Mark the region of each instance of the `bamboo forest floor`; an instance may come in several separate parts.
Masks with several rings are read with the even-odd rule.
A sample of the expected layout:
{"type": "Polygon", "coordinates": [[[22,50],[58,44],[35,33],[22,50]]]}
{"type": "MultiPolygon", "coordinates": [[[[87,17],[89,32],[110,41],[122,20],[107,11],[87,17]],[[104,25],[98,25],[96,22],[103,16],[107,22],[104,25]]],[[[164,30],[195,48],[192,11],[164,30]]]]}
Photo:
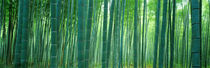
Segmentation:
{"type": "MultiPolygon", "coordinates": [[[[27,64],[29,65],[28,68],[38,68],[39,67],[44,68],[48,68],[50,67],[45,65],[47,64],[41,63],[40,63],[36,65],[34,64],[27,64]]],[[[14,65],[12,64],[6,65],[8,64],[2,64],[4,63],[0,62],[0,68],[14,68],[14,65]]],[[[101,64],[93,64],[95,65],[91,64],[90,67],[91,68],[101,68],[101,64]],[[91,67],[92,66],[94,67],[91,67]]],[[[133,68],[133,64],[128,65],[130,66],[126,65],[123,65],[123,68],[133,68]]],[[[151,65],[147,65],[147,67],[145,68],[152,68],[152,66],[151,65]]],[[[62,65],[59,65],[59,68],[62,68],[62,65]]],[[[76,64],[73,68],[77,67],[76,64]]],[[[108,68],[112,68],[112,64],[111,66],[108,68]]]]}
{"type": "MultiPolygon", "coordinates": [[[[46,63],[45,63],[41,62],[43,63],[33,64],[28,64],[28,68],[48,68],[51,66],[48,65],[47,67],[46,63]]],[[[12,64],[8,64],[10,65],[5,64],[2,62],[0,62],[0,68],[14,68],[14,65],[12,64]]],[[[101,64],[90,64],[90,68],[101,68],[101,64]]],[[[123,65],[123,68],[133,68],[134,65],[132,64],[128,65],[123,65]]],[[[181,64],[176,64],[175,63],[174,68],[181,68],[181,64]]],[[[146,65],[146,68],[150,68],[154,67],[150,64],[146,65]]],[[[77,68],[77,64],[76,64],[72,67],[71,65],[71,68],[77,68]]],[[[63,68],[61,63],[60,65],[59,63],[59,68],[63,68]]],[[[112,65],[110,65],[109,68],[112,68],[112,65]]],[[[206,68],[210,68],[210,66],[209,66],[206,68]]]]}
{"type": "MultiPolygon", "coordinates": [[[[0,64],[0,68],[14,68],[14,65],[10,64],[12,65],[0,64]]],[[[101,68],[101,65],[97,65],[93,67],[90,68],[101,68]]],[[[131,66],[122,66],[125,68],[133,68],[132,64],[131,66]]],[[[38,66],[29,66],[29,68],[36,68],[38,66]]],[[[148,66],[145,68],[152,68],[152,66],[148,66]]],[[[62,68],[62,66],[58,67],[61,68],[62,68]]],[[[42,67],[44,66],[39,66],[42,67]]],[[[112,68],[111,66],[110,68],[112,68]]]]}
{"type": "MultiPolygon", "coordinates": [[[[10,64],[11,65],[1,64],[0,63],[0,68],[14,68],[14,65],[10,64]]],[[[42,67],[46,67],[44,65],[40,65],[36,66],[32,65],[34,66],[30,66],[27,68],[33,68],[42,67]]],[[[123,68],[133,68],[133,67],[132,63],[130,66],[123,66],[123,68]]],[[[95,65],[94,67],[90,67],[93,68],[101,68],[101,65],[95,65]]],[[[147,65],[147,67],[145,68],[152,68],[152,66],[151,65],[147,65]]],[[[178,64],[178,67],[175,66],[174,68],[179,68],[180,66],[178,64]]],[[[62,66],[59,66],[59,68],[62,68],[62,66]]],[[[206,67],[209,68],[210,68],[210,66],[206,67]]],[[[111,68],[113,67],[108,67],[111,68]]]]}
{"type": "MultiPolygon", "coordinates": [[[[29,65],[28,68],[38,68],[39,67],[43,68],[47,68],[51,67],[48,65],[47,67],[46,64],[42,63],[40,63],[38,64],[34,65],[36,64],[27,64],[29,65]]],[[[14,68],[14,65],[12,64],[6,65],[8,64],[2,64],[4,63],[0,62],[0,68],[14,68]]],[[[91,68],[101,68],[101,64],[91,64],[90,67],[91,68]],[[94,67],[92,67],[92,66],[93,66],[94,67]]],[[[126,65],[123,65],[123,68],[133,68],[134,67],[133,64],[128,65],[130,66],[126,65]]],[[[146,68],[152,68],[152,65],[147,65],[146,68]]],[[[77,65],[74,65],[73,68],[77,68],[77,65]]],[[[59,68],[62,68],[62,65],[59,65],[59,68]]],[[[108,67],[111,68],[112,68],[112,64],[111,66],[108,67]]]]}

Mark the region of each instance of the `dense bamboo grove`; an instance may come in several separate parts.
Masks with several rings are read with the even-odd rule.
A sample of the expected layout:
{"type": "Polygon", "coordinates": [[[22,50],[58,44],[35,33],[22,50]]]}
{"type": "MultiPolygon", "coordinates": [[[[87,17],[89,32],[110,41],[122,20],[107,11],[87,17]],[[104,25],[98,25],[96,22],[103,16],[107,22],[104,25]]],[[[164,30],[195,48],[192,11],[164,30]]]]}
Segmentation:
{"type": "Polygon", "coordinates": [[[210,36],[209,32],[210,22],[210,0],[0,0],[0,68],[210,68],[210,36]]]}

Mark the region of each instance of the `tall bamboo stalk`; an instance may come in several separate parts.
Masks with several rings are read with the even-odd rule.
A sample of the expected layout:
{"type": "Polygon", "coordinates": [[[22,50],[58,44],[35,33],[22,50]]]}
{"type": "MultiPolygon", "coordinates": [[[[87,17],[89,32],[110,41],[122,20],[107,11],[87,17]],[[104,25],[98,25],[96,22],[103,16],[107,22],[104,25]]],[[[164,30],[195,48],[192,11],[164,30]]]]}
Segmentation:
{"type": "Polygon", "coordinates": [[[122,58],[123,54],[123,50],[124,52],[123,47],[124,33],[124,16],[125,12],[126,0],[123,0],[123,4],[121,5],[123,5],[122,9],[123,7],[123,13],[122,20],[122,24],[121,28],[122,26],[121,31],[121,41],[120,50],[119,63],[118,68],[123,68],[122,58]]]}
{"type": "Polygon", "coordinates": [[[87,28],[86,35],[86,44],[85,57],[85,67],[88,68],[89,66],[89,60],[90,60],[89,56],[90,52],[89,54],[90,50],[90,48],[91,38],[90,40],[91,36],[91,29],[93,17],[93,0],[89,0],[89,4],[88,13],[87,28]]]}
{"type": "Polygon", "coordinates": [[[173,19],[171,29],[170,35],[171,33],[170,38],[170,68],[173,68],[174,64],[173,61],[174,63],[174,48],[175,42],[174,44],[175,41],[175,37],[174,36],[175,30],[174,32],[175,28],[176,16],[176,0],[173,0],[173,14],[172,21],[173,19]]]}
{"type": "Polygon", "coordinates": [[[27,66],[27,60],[28,62],[27,57],[27,49],[29,42],[29,32],[28,34],[29,30],[28,31],[29,26],[28,23],[29,25],[29,0],[24,0],[23,3],[23,14],[22,21],[23,19],[22,24],[22,36],[21,45],[22,43],[21,50],[21,66],[22,68],[26,68],[27,66]]]}
{"type": "Polygon", "coordinates": [[[134,51],[134,68],[137,68],[137,40],[138,42],[137,37],[137,25],[138,19],[137,21],[138,17],[138,10],[137,12],[138,8],[138,0],[135,0],[135,4],[134,15],[134,41],[133,45],[134,51]]]}
{"type": "Polygon", "coordinates": [[[104,14],[103,27],[103,48],[102,52],[103,50],[102,59],[102,68],[108,68],[106,65],[108,64],[107,59],[108,61],[107,56],[107,40],[108,42],[107,37],[107,25],[108,11],[108,0],[104,0],[104,14]]]}
{"type": "Polygon", "coordinates": [[[53,68],[57,68],[57,57],[58,59],[57,52],[57,45],[58,47],[57,40],[57,14],[56,16],[57,12],[56,10],[58,9],[56,9],[57,5],[57,1],[55,0],[51,0],[50,4],[51,12],[51,51],[50,56],[51,54],[50,59],[50,67],[53,68]]]}
{"type": "Polygon", "coordinates": [[[164,51],[165,46],[165,42],[166,38],[165,40],[166,31],[167,17],[167,6],[168,0],[164,0],[163,5],[163,16],[162,20],[163,18],[162,23],[161,36],[161,42],[159,48],[159,68],[163,68],[163,61],[164,55],[165,49],[164,51]]]}
{"type": "Polygon", "coordinates": [[[157,51],[158,43],[159,29],[160,15],[160,0],[158,0],[157,7],[156,19],[155,30],[155,40],[154,47],[155,45],[154,50],[154,57],[153,64],[153,68],[156,68],[157,66],[156,67],[157,63],[157,51]]]}
{"type": "Polygon", "coordinates": [[[19,0],[19,4],[18,17],[18,22],[17,35],[17,40],[16,38],[17,42],[16,40],[15,51],[15,58],[14,59],[15,67],[19,67],[20,68],[21,66],[20,57],[21,59],[20,55],[21,57],[21,41],[22,37],[21,39],[22,35],[22,23],[23,19],[22,21],[23,14],[22,16],[23,8],[22,9],[23,4],[23,0],[19,0]]]}
{"type": "Polygon", "coordinates": [[[115,4],[115,0],[112,0],[111,4],[111,8],[109,12],[110,12],[109,26],[108,32],[108,36],[107,49],[107,65],[105,66],[109,67],[108,61],[109,63],[110,51],[111,43],[112,39],[111,41],[112,37],[113,23],[114,25],[113,21],[114,13],[115,4]]]}
{"type": "Polygon", "coordinates": [[[191,56],[192,68],[201,68],[201,0],[197,1],[199,0],[191,0],[191,18],[192,18],[191,20],[192,24],[191,22],[192,28],[192,47],[191,56]]]}
{"type": "Polygon", "coordinates": [[[86,18],[86,14],[87,14],[85,9],[87,6],[87,2],[88,4],[87,0],[78,0],[78,38],[77,36],[78,40],[77,42],[78,50],[78,68],[85,68],[85,59],[86,61],[85,56],[85,48],[84,50],[85,46],[85,41],[86,43],[85,36],[85,32],[86,18]]]}

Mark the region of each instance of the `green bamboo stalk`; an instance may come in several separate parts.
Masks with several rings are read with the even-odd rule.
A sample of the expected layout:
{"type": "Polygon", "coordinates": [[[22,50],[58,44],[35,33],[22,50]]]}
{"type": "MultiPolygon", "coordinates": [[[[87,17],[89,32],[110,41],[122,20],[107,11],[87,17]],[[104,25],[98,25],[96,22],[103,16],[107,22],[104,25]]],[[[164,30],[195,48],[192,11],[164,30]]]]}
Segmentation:
{"type": "MultiPolygon", "coordinates": [[[[182,40],[182,53],[181,51],[182,55],[181,57],[183,57],[181,59],[182,67],[185,67],[185,51],[186,47],[185,49],[186,45],[186,17],[188,16],[184,15],[184,9],[183,10],[182,13],[182,18],[183,16],[182,20],[183,19],[182,23],[183,21],[184,26],[182,40]]],[[[184,8],[183,3],[182,5],[183,7],[184,8]]]]}
{"type": "MultiPolygon", "coordinates": [[[[139,14],[138,22],[140,22],[136,24],[139,25],[138,33],[137,37],[138,36],[137,40],[138,40],[139,47],[138,51],[140,52],[138,54],[139,58],[136,58],[140,60],[136,62],[140,62],[138,63],[141,64],[142,57],[141,59],[142,51],[142,29],[141,18],[142,18],[141,14],[142,12],[141,11],[142,7],[140,6],[142,6],[141,2],[143,1],[139,0],[139,7],[138,14],[139,12],[138,16],[139,14]]],[[[139,64],[139,66],[140,66],[140,65],[139,64]]]]}
{"type": "MultiPolygon", "coordinates": [[[[208,22],[207,27],[207,32],[206,36],[207,34],[206,43],[206,56],[205,60],[206,58],[205,62],[205,66],[203,67],[207,68],[209,63],[209,58],[208,60],[209,54],[208,56],[209,52],[209,41],[208,43],[209,39],[209,27],[210,25],[208,22]]],[[[208,9],[210,12],[210,0],[208,0],[208,5],[209,9],[208,9]]],[[[208,16],[210,19],[210,13],[209,11],[208,16]]],[[[208,21],[209,23],[210,20],[208,21]]]]}
{"type": "Polygon", "coordinates": [[[144,68],[148,67],[147,66],[147,53],[148,55],[147,50],[147,45],[148,37],[147,38],[148,33],[147,35],[148,31],[149,27],[148,29],[149,23],[149,19],[145,19],[147,20],[146,24],[145,37],[145,54],[144,54],[145,56],[144,60],[145,58],[144,65],[145,65],[144,68]]]}
{"type": "Polygon", "coordinates": [[[158,40],[159,33],[159,29],[160,15],[160,0],[158,0],[157,7],[156,19],[155,30],[155,37],[154,50],[154,57],[153,64],[153,68],[156,68],[157,66],[156,67],[157,63],[157,52],[158,42],[159,38],[158,40]]]}
{"type": "Polygon", "coordinates": [[[121,35],[121,39],[120,52],[119,60],[119,64],[118,68],[123,68],[122,58],[123,54],[123,50],[124,52],[123,47],[124,33],[124,16],[125,12],[126,0],[123,0],[122,4],[123,2],[122,6],[123,5],[122,9],[123,7],[123,11],[122,22],[121,35]]]}
{"type": "Polygon", "coordinates": [[[92,27],[91,34],[90,40],[91,39],[90,49],[89,49],[91,53],[90,52],[90,57],[93,57],[91,58],[90,59],[90,65],[91,67],[94,63],[94,59],[95,55],[94,57],[95,52],[94,54],[95,50],[95,47],[96,43],[94,43],[96,39],[95,40],[96,33],[95,29],[96,25],[97,15],[97,8],[100,6],[97,6],[97,1],[99,0],[96,0],[92,3],[94,4],[93,9],[93,21],[92,25],[93,23],[92,27]]]}
{"type": "Polygon", "coordinates": [[[21,61],[20,63],[21,55],[21,43],[22,37],[21,39],[22,35],[22,23],[23,19],[22,21],[23,14],[22,16],[23,8],[22,9],[23,4],[23,0],[19,0],[19,6],[18,10],[19,8],[18,13],[18,21],[17,34],[17,40],[16,38],[17,42],[16,40],[15,51],[15,56],[14,61],[15,67],[20,68],[21,66],[21,61]]]}
{"type": "Polygon", "coordinates": [[[89,0],[89,4],[88,13],[87,28],[86,35],[86,44],[85,57],[85,67],[88,68],[89,68],[89,60],[90,62],[89,53],[90,55],[89,51],[90,52],[89,48],[90,50],[91,36],[91,29],[92,23],[93,17],[92,19],[93,15],[93,0],[89,0]]]}
{"type": "MultiPolygon", "coordinates": [[[[176,56],[175,60],[176,64],[179,64],[179,59],[180,61],[179,55],[180,57],[180,51],[179,53],[180,49],[179,50],[180,46],[180,39],[181,41],[180,37],[180,33],[181,31],[177,29],[180,29],[181,28],[181,24],[179,23],[178,23],[174,25],[176,26],[174,27],[178,27],[175,29],[175,45],[174,43],[175,47],[175,51],[176,49],[175,54],[176,56]]],[[[176,16],[179,17],[182,15],[180,14],[178,15],[176,16]]],[[[177,22],[179,22],[178,19],[177,22]]]]}
{"type": "Polygon", "coordinates": [[[9,14],[9,18],[8,16],[9,20],[8,25],[7,31],[8,29],[7,34],[7,46],[6,59],[6,64],[9,64],[11,61],[10,57],[11,59],[11,49],[12,45],[10,43],[14,42],[12,40],[13,35],[12,34],[13,30],[12,29],[13,26],[12,23],[13,25],[12,21],[13,17],[12,16],[12,11],[13,13],[12,6],[13,2],[10,0],[9,0],[10,4],[9,2],[9,10],[8,8],[9,14]]]}
{"type": "Polygon", "coordinates": [[[23,19],[22,24],[22,36],[21,45],[22,43],[21,50],[21,66],[22,68],[26,68],[27,66],[27,47],[29,43],[29,32],[28,34],[29,29],[28,31],[29,25],[28,27],[29,21],[29,0],[24,0],[23,3],[23,14],[22,21],[23,19]]]}
{"type": "Polygon", "coordinates": [[[56,40],[57,44],[57,65],[58,63],[57,67],[60,63],[61,61],[61,56],[62,52],[61,54],[62,48],[61,44],[62,40],[61,37],[62,39],[61,35],[62,35],[61,27],[62,29],[61,24],[62,23],[61,20],[62,22],[61,17],[62,17],[61,12],[62,12],[61,9],[62,11],[61,4],[62,6],[61,1],[62,0],[56,0],[57,5],[56,6],[56,15],[57,21],[56,19],[57,23],[56,21],[57,25],[56,24],[57,30],[56,28],[57,32],[57,37],[56,35],[57,39],[57,42],[56,40]]]}
{"type": "MultiPolygon", "coordinates": [[[[1,33],[2,29],[1,28],[2,28],[3,16],[4,15],[3,12],[3,1],[5,0],[1,0],[0,2],[1,4],[0,5],[0,47],[1,45],[0,50],[0,54],[3,54],[3,50],[2,45],[3,42],[2,41],[1,33]]],[[[0,56],[1,59],[4,59],[2,57],[4,56],[0,56]]]]}
{"type": "Polygon", "coordinates": [[[119,23],[120,25],[119,20],[120,18],[119,17],[120,13],[119,15],[120,11],[119,8],[120,10],[120,3],[119,5],[120,1],[121,0],[117,0],[116,3],[116,7],[117,11],[116,9],[115,14],[114,28],[114,51],[113,55],[114,53],[113,58],[114,58],[113,63],[113,68],[117,68],[115,67],[118,66],[118,62],[117,64],[118,58],[117,59],[118,54],[117,56],[118,51],[118,47],[120,39],[119,35],[120,37],[119,32],[119,25],[120,27],[119,23]]]}
{"type": "Polygon", "coordinates": [[[163,17],[162,24],[161,37],[161,43],[159,49],[159,68],[163,68],[163,62],[164,54],[165,42],[166,38],[165,40],[166,29],[167,19],[166,20],[167,16],[167,6],[168,0],[164,0],[163,5],[163,17]]]}
{"type": "Polygon", "coordinates": [[[143,17],[143,23],[142,27],[143,25],[142,29],[143,27],[142,31],[143,29],[142,34],[142,41],[141,39],[142,43],[142,55],[141,59],[142,58],[141,62],[143,63],[141,63],[142,65],[141,64],[142,68],[144,68],[144,63],[145,59],[144,61],[145,57],[145,54],[144,56],[145,52],[144,50],[145,48],[145,26],[146,22],[147,18],[146,20],[147,14],[146,15],[147,10],[146,12],[147,8],[147,0],[144,0],[144,4],[143,17]]]}
{"type": "MultiPolygon", "coordinates": [[[[128,25],[129,27],[129,12],[127,12],[127,24],[126,28],[127,32],[127,40],[128,40],[126,45],[125,45],[127,49],[127,52],[126,57],[128,58],[125,58],[127,63],[128,64],[124,64],[128,66],[126,67],[129,67],[129,57],[128,59],[129,55],[129,49],[128,51],[129,47],[129,43],[130,39],[129,35],[130,35],[129,29],[128,25]]],[[[128,4],[128,3],[127,2],[127,4],[128,4]]]]}
{"type": "MultiPolygon", "coordinates": [[[[7,24],[9,27],[9,23],[8,25],[6,21],[9,21],[5,19],[7,18],[9,18],[9,15],[5,14],[5,18],[4,17],[5,21],[4,26],[4,37],[3,35],[4,39],[4,45],[3,43],[4,47],[4,63],[7,63],[7,59],[8,55],[7,57],[8,53],[8,46],[9,48],[8,43],[8,31],[6,27],[7,27],[7,24]]],[[[5,9],[4,12],[7,13],[6,11],[10,9],[5,9]]],[[[5,7],[7,2],[8,3],[7,1],[3,2],[5,3],[5,7]]]]}
{"type": "Polygon", "coordinates": [[[51,54],[50,59],[50,67],[53,68],[57,68],[57,57],[58,59],[57,52],[57,45],[58,47],[57,40],[57,16],[56,18],[57,14],[56,16],[57,12],[56,9],[57,5],[57,1],[55,0],[51,0],[50,5],[51,10],[50,8],[51,12],[51,52],[50,56],[51,54]]]}
{"type": "MultiPolygon", "coordinates": [[[[37,59],[38,55],[37,57],[38,52],[37,54],[38,49],[36,48],[38,48],[37,44],[38,44],[37,40],[38,34],[37,30],[38,32],[37,28],[38,24],[38,15],[37,14],[33,15],[37,18],[35,20],[37,21],[35,22],[36,24],[35,28],[36,26],[35,31],[35,39],[36,37],[33,49],[33,54],[34,52],[33,57],[35,59],[32,60],[36,66],[37,62],[37,59]]],[[[35,2],[37,7],[39,6],[37,2],[36,4],[36,2],[40,0],[34,0],[34,2],[35,2]]],[[[38,9],[34,9],[35,13],[37,13],[38,9]]],[[[34,7],[35,5],[35,4],[33,5],[34,7]]]]}
{"type": "Polygon", "coordinates": [[[4,47],[5,43],[5,39],[6,41],[5,36],[5,31],[6,33],[5,26],[5,22],[4,24],[6,16],[5,11],[6,11],[5,4],[5,0],[2,0],[2,8],[1,6],[2,12],[2,24],[3,28],[2,26],[3,34],[2,32],[3,36],[2,34],[2,40],[1,38],[2,42],[1,44],[2,48],[2,54],[3,54],[1,59],[2,59],[3,62],[5,59],[5,45],[4,47]]]}
{"type": "MultiPolygon", "coordinates": [[[[39,52],[41,47],[40,46],[40,40],[41,42],[40,37],[41,31],[40,33],[41,28],[40,30],[41,25],[40,27],[41,23],[40,20],[41,22],[40,18],[41,20],[40,16],[41,18],[41,14],[37,14],[36,17],[36,24],[35,37],[36,37],[35,40],[36,38],[35,43],[35,51],[34,56],[35,54],[34,58],[35,56],[34,61],[34,62],[36,66],[35,67],[39,66],[38,65],[38,60],[40,56],[39,54],[41,53],[39,52]]],[[[39,5],[40,0],[37,0],[37,5],[35,6],[39,7],[42,5],[39,5]]],[[[36,11],[36,12],[40,13],[41,12],[38,8],[36,11]]]]}
{"type": "Polygon", "coordinates": [[[107,51],[107,65],[105,66],[109,67],[109,63],[108,65],[110,54],[110,49],[111,43],[112,39],[111,41],[112,33],[113,26],[114,22],[113,24],[114,11],[115,4],[115,0],[112,0],[111,4],[110,15],[109,24],[108,37],[107,51]]]}
{"type": "Polygon", "coordinates": [[[85,9],[87,5],[85,4],[87,4],[87,0],[78,0],[78,39],[77,43],[78,47],[78,68],[85,68],[85,49],[84,51],[85,45],[85,25],[86,21],[85,23],[86,19],[86,10],[85,9]]]}
{"type": "MultiPolygon", "coordinates": [[[[5,61],[6,59],[6,45],[5,47],[6,43],[6,23],[3,23],[3,37],[2,35],[3,39],[2,37],[3,43],[2,42],[3,48],[2,46],[3,49],[3,54],[2,61],[5,61]]],[[[6,20],[6,14],[2,15],[5,16],[3,18],[3,22],[7,21],[6,20]]],[[[3,12],[4,14],[6,10],[4,10],[3,12]]],[[[5,2],[4,1],[4,3],[5,3],[5,2]]],[[[20,42],[21,44],[21,41],[20,42]]],[[[20,53],[21,53],[21,52],[20,51],[20,53]]]]}
{"type": "MultiPolygon", "coordinates": [[[[187,68],[190,68],[188,67],[189,66],[189,3],[188,3],[188,5],[187,5],[187,24],[186,24],[187,26],[186,26],[186,29],[187,31],[186,34],[187,34],[187,37],[186,38],[187,38],[186,41],[187,43],[186,46],[187,46],[187,50],[186,50],[186,57],[187,57],[187,60],[186,60],[187,62],[186,62],[186,66],[187,68]]],[[[189,2],[189,1],[188,1],[189,2]]]]}
{"type": "Polygon", "coordinates": [[[138,8],[138,0],[135,0],[135,4],[134,15],[134,41],[133,45],[134,51],[134,68],[137,68],[137,44],[138,46],[137,41],[138,41],[137,38],[137,25],[138,19],[137,21],[138,17],[138,10],[137,12],[138,8]]]}
{"type": "Polygon", "coordinates": [[[191,56],[192,68],[201,68],[201,2],[198,2],[202,0],[197,1],[199,0],[191,0],[191,16],[192,20],[191,18],[192,25],[191,23],[192,27],[192,47],[191,56]]]}
{"type": "Polygon", "coordinates": [[[173,68],[174,64],[174,46],[175,42],[174,44],[175,40],[175,35],[174,37],[175,30],[174,32],[175,28],[176,14],[176,0],[173,0],[173,14],[172,21],[173,19],[171,26],[172,24],[171,29],[170,35],[171,33],[170,38],[170,68],[173,68]]]}
{"type": "Polygon", "coordinates": [[[170,37],[171,23],[171,0],[169,0],[168,13],[168,24],[167,29],[168,27],[167,32],[167,39],[166,52],[166,65],[165,63],[166,66],[164,67],[168,68],[169,67],[168,63],[169,55],[169,46],[170,40],[169,41],[170,37]]]}
{"type": "MultiPolygon", "coordinates": [[[[0,41],[1,39],[1,31],[3,19],[3,12],[2,14],[3,8],[3,1],[5,0],[2,0],[0,3],[1,3],[0,6],[0,41]]],[[[1,41],[0,44],[2,43],[1,41]]]]}
{"type": "Polygon", "coordinates": [[[107,25],[108,11],[108,0],[104,0],[104,14],[103,27],[103,46],[102,50],[103,48],[102,52],[103,50],[102,59],[102,68],[108,68],[106,65],[108,64],[107,59],[108,61],[107,56],[107,40],[108,42],[107,37],[107,25]]]}

